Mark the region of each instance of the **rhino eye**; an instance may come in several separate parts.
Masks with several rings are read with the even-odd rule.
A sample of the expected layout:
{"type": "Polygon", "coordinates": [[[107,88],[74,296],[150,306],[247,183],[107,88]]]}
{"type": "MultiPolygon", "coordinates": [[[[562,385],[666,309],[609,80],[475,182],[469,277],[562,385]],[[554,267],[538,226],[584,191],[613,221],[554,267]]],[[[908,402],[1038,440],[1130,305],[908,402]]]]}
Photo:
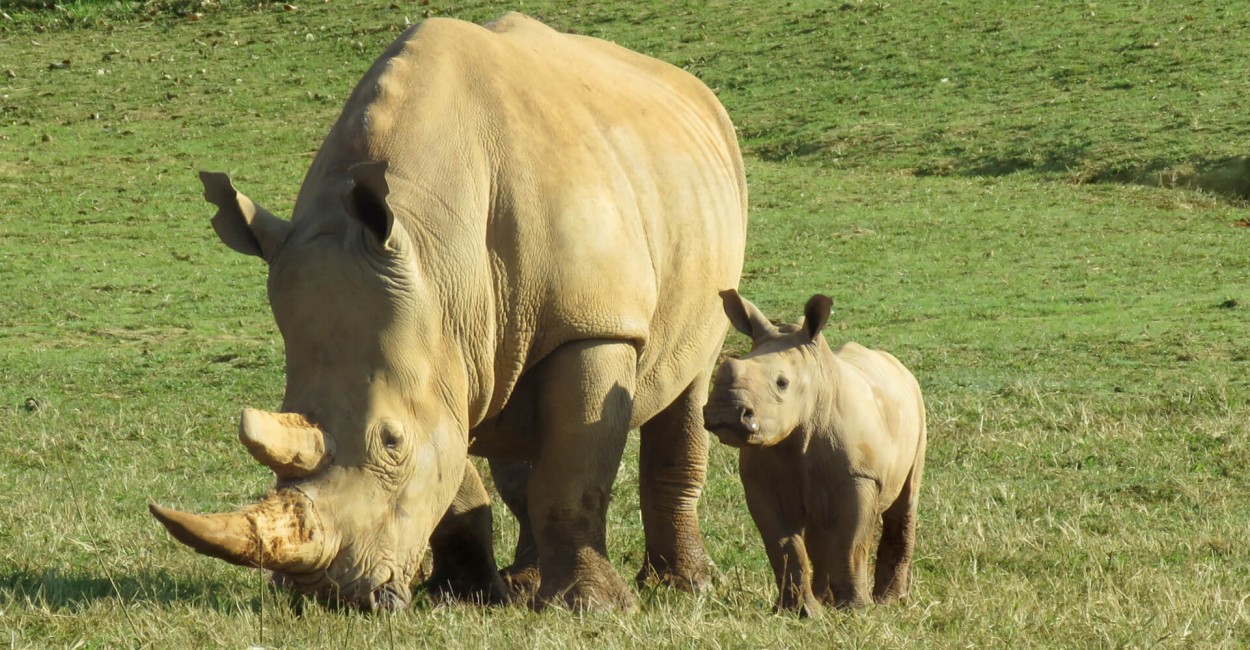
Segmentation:
{"type": "Polygon", "coordinates": [[[790,382],[787,378],[783,376],[779,376],[776,380],[776,385],[779,389],[785,391],[788,387],[790,382]]]}
{"type": "Polygon", "coordinates": [[[382,445],[387,451],[394,452],[398,451],[402,447],[403,439],[402,430],[400,426],[394,423],[389,422],[382,425],[380,429],[380,441],[382,445]]]}

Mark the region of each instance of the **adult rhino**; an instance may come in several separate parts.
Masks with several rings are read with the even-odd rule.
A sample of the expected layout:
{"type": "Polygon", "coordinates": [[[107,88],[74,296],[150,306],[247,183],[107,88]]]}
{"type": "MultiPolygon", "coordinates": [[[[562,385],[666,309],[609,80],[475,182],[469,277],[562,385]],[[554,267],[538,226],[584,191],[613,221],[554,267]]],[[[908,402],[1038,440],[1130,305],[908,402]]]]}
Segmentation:
{"type": "Polygon", "coordinates": [[[270,304],[285,344],[287,385],[281,413],[244,410],[239,435],[255,458],[275,470],[277,486],[256,503],[229,514],[199,515],[153,506],[151,511],[177,539],[207,554],[243,565],[271,569],[282,585],[371,610],[404,608],[427,545],[433,544],[436,574],[444,557],[480,571],[465,578],[488,599],[501,587],[490,547],[489,500],[467,453],[511,460],[502,492],[536,551],[518,558],[516,576],[538,575],[537,605],[630,608],[635,597],[606,558],[606,507],[629,429],[641,428],[641,502],[647,548],[639,578],[695,587],[706,584],[709,571],[695,512],[707,465],[702,410],[710,372],[727,329],[717,291],[738,286],[744,249],[747,193],[734,128],[710,89],[676,67],[593,38],[563,34],[512,12],[487,26],[433,18],[405,32],[364,75],[310,167],[288,223],[237,192],[224,174],[201,173],[206,198],[218,207],[213,226],[226,246],[268,262],[270,304]]]}

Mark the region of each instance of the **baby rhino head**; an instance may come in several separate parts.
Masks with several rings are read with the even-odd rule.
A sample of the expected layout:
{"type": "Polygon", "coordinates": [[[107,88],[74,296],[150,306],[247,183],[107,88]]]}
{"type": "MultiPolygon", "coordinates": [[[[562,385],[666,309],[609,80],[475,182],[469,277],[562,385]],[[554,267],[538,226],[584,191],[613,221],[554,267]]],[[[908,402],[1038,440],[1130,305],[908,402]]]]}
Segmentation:
{"type": "Polygon", "coordinates": [[[750,302],[731,289],[721,293],[726,313],[735,329],[752,338],[752,349],[740,359],[728,359],[718,369],[704,414],[704,426],[724,443],[734,447],[775,445],[786,439],[792,431],[811,419],[822,383],[821,350],[828,350],[821,333],[830,316],[831,299],[817,293],[806,303],[804,320],[799,324],[776,327],[750,302]]]}

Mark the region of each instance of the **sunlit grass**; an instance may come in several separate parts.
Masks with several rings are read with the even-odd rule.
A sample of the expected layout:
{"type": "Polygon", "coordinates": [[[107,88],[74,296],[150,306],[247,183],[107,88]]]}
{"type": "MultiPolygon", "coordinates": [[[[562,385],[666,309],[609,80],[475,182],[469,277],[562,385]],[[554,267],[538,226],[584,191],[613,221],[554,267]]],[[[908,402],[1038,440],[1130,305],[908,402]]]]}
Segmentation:
{"type": "MultiPolygon", "coordinates": [[[[195,555],[170,539],[145,511],[150,499],[191,509],[222,510],[247,502],[272,482],[234,439],[240,406],[276,407],[282,396],[282,348],[265,301],[263,265],[221,247],[208,226],[195,169],[229,170],[244,190],[278,214],[288,214],[311,155],[361,72],[404,25],[428,11],[480,20],[500,14],[498,3],[396,4],[335,0],[323,3],[201,5],[194,20],[177,4],[72,3],[57,11],[6,4],[0,22],[0,646],[551,647],[1107,646],[1238,647],[1250,644],[1250,555],[1246,550],[1248,440],[1245,237],[1244,206],[1209,194],[1134,185],[1086,183],[1126,170],[1188,165],[1243,155],[1245,64],[1227,44],[1246,40],[1247,19],[1221,8],[978,3],[788,3],[763,9],[740,3],[527,3],[521,8],[562,28],[603,36],[688,67],[714,86],[740,127],[746,149],[753,211],[743,291],[771,316],[796,320],[806,297],[820,290],[836,299],[829,334],[892,350],[912,368],[926,392],[932,429],[911,602],[806,622],[771,614],[772,577],[743,502],[733,453],[713,449],[702,522],[719,577],[713,591],[697,596],[647,589],[634,616],[436,606],[421,597],[402,615],[371,617],[290,598],[255,573],[195,555]]],[[[609,544],[621,573],[632,577],[641,556],[635,440],[617,482],[609,544]]],[[[500,508],[497,549],[504,563],[516,531],[500,508]]]]}

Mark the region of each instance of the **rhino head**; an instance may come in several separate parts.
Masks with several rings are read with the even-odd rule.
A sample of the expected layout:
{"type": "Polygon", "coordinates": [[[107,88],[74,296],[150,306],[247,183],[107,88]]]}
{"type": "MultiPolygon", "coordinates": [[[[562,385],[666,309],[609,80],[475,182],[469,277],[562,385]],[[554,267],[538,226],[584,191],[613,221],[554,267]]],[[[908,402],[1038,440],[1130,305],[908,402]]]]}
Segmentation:
{"type": "Polygon", "coordinates": [[[784,440],[799,426],[810,421],[819,401],[822,378],[821,352],[829,350],[821,333],[830,316],[832,301],[825,295],[813,295],[806,304],[804,321],[798,325],[774,326],[753,304],[731,289],[720,293],[725,311],[735,329],[753,339],[750,353],[738,359],[726,359],[717,370],[704,414],[705,427],[723,443],[736,447],[776,445],[784,440]]]}
{"type": "Polygon", "coordinates": [[[332,602],[373,610],[405,608],[433,528],[454,497],[467,460],[467,417],[464,360],[450,351],[417,267],[411,241],[388,207],[385,163],[356,165],[343,185],[341,205],[314,205],[312,217],[299,211],[293,222],[277,218],[235,190],[226,174],[201,173],[206,198],[219,207],[212,224],[224,243],[237,251],[262,257],[268,264],[270,303],[286,348],[286,389],[281,413],[244,409],[238,435],[253,457],[274,471],[277,485],[257,502],[232,513],[201,515],[152,506],[151,510],[175,538],[198,551],[240,565],[273,570],[275,582],[332,602]]]}

